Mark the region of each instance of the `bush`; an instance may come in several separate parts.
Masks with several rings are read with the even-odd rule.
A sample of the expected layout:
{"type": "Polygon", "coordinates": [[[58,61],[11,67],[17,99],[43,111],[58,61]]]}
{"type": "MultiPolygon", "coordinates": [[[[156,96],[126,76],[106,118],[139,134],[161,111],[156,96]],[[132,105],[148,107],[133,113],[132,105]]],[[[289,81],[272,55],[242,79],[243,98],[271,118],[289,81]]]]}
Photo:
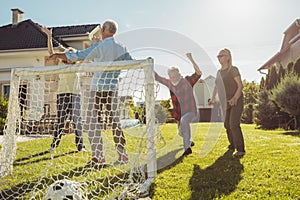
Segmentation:
{"type": "Polygon", "coordinates": [[[258,95],[260,88],[260,86],[253,81],[251,82],[246,82],[244,79],[243,84],[244,103],[244,109],[242,115],[242,120],[241,118],[242,123],[246,123],[249,124],[253,123],[253,114],[254,106],[257,102],[258,95]]]}
{"type": "Polygon", "coordinates": [[[8,109],[8,101],[5,97],[1,97],[0,95],[0,135],[3,135],[3,130],[5,125],[8,109]]]}
{"type": "Polygon", "coordinates": [[[252,103],[250,103],[244,106],[244,112],[243,110],[241,121],[242,123],[251,124],[253,123],[253,118],[254,104],[252,103]]]}
{"type": "Polygon", "coordinates": [[[266,129],[270,130],[275,129],[279,127],[279,122],[278,118],[276,114],[278,110],[276,106],[273,102],[269,100],[269,93],[268,91],[264,89],[258,94],[258,98],[257,103],[255,107],[254,116],[254,121],[258,127],[263,128],[261,129],[266,129]]]}
{"type": "Polygon", "coordinates": [[[283,111],[288,113],[294,117],[296,122],[296,126],[300,131],[300,79],[298,75],[294,72],[290,72],[284,75],[284,77],[277,86],[272,90],[272,94],[270,97],[280,108],[283,111]]]}

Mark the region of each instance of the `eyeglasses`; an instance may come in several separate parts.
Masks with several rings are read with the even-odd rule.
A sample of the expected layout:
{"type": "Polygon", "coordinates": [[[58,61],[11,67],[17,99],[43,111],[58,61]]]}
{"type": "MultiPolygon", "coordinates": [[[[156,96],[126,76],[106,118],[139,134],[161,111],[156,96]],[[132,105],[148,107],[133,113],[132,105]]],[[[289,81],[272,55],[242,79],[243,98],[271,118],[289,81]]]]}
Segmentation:
{"type": "Polygon", "coordinates": [[[219,58],[226,56],[226,54],[221,54],[217,55],[218,59],[219,58]]]}

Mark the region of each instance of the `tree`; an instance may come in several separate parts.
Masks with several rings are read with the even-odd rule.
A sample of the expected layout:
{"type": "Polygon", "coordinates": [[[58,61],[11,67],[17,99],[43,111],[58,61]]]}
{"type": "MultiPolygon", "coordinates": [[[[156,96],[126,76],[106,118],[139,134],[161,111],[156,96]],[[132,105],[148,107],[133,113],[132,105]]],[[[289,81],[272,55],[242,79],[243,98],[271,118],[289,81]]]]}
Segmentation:
{"type": "Polygon", "coordinates": [[[270,90],[274,88],[277,84],[278,80],[278,76],[277,73],[275,65],[274,67],[273,65],[270,69],[269,73],[269,77],[267,85],[267,89],[270,90]]]}
{"type": "Polygon", "coordinates": [[[244,100],[244,104],[255,103],[256,103],[256,102],[258,95],[259,89],[259,85],[254,82],[255,81],[249,82],[248,82],[245,80],[243,80],[243,86],[244,100]]]}
{"type": "Polygon", "coordinates": [[[292,72],[294,67],[294,64],[295,63],[292,62],[288,63],[288,64],[286,68],[286,72],[289,73],[287,72],[292,72]]]}
{"type": "Polygon", "coordinates": [[[254,109],[255,109],[254,114],[254,121],[258,127],[262,128],[263,129],[275,129],[279,127],[279,123],[278,118],[276,114],[277,112],[277,108],[275,104],[271,101],[269,99],[269,94],[268,90],[264,89],[265,90],[260,91],[258,95],[257,103],[254,109]]]}
{"type": "Polygon", "coordinates": [[[275,101],[278,106],[284,111],[288,113],[294,117],[296,124],[296,126],[300,132],[300,83],[300,79],[298,75],[294,72],[288,72],[281,81],[277,86],[277,87],[272,90],[272,94],[270,98],[275,101]]]}
{"type": "Polygon", "coordinates": [[[247,124],[253,123],[253,108],[257,101],[257,96],[259,92],[260,89],[258,84],[256,84],[253,80],[252,82],[248,82],[245,80],[243,80],[243,84],[244,102],[244,110],[242,114],[242,119],[240,120],[244,123],[249,123],[247,124]]]}
{"type": "Polygon", "coordinates": [[[171,99],[166,99],[168,100],[162,100],[160,103],[161,108],[162,106],[162,111],[164,111],[166,119],[166,123],[167,122],[171,119],[169,118],[172,118],[172,115],[170,111],[171,105],[171,99]]]}
{"type": "Polygon", "coordinates": [[[169,110],[171,106],[170,102],[171,104],[171,99],[167,99],[169,100],[161,100],[160,103],[161,106],[168,110],[169,110]]]}
{"type": "Polygon", "coordinates": [[[297,75],[300,76],[300,58],[298,58],[294,65],[294,70],[297,75]]]}
{"type": "Polygon", "coordinates": [[[263,91],[261,90],[265,89],[266,85],[266,81],[265,81],[264,77],[262,77],[260,83],[259,87],[260,85],[259,91],[263,91]]]}
{"type": "Polygon", "coordinates": [[[155,108],[155,114],[156,118],[160,124],[164,123],[167,121],[168,115],[167,117],[168,110],[167,110],[162,106],[160,105],[156,105],[155,108]]]}
{"type": "Polygon", "coordinates": [[[285,73],[285,70],[281,64],[278,71],[278,82],[280,82],[280,80],[284,77],[285,73]]]}

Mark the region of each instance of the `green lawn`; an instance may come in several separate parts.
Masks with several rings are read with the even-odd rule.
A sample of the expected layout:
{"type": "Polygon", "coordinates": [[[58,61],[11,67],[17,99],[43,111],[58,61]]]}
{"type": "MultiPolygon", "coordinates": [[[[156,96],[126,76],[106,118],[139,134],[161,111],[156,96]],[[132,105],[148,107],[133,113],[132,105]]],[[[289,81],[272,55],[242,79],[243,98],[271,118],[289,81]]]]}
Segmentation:
{"type": "MultiPolygon", "coordinates": [[[[279,130],[267,131],[256,129],[254,125],[242,125],[247,153],[242,159],[233,158],[226,148],[228,144],[225,132],[221,124],[200,123],[192,125],[193,137],[196,145],[192,148],[194,153],[185,158],[180,157],[183,152],[182,140],[177,134],[177,126],[173,124],[163,125],[160,130],[161,136],[157,141],[158,171],[157,176],[151,188],[150,199],[251,199],[300,199],[300,137],[298,132],[279,130]]],[[[38,196],[44,192],[43,184],[48,185],[55,180],[66,176],[78,181],[83,180],[89,181],[89,198],[96,194],[113,181],[117,182],[116,178],[112,179],[102,179],[102,174],[118,174],[118,179],[129,175],[119,172],[128,170],[128,166],[120,166],[116,169],[108,167],[98,170],[85,168],[85,164],[91,157],[89,152],[76,152],[73,135],[63,137],[62,143],[56,153],[51,154],[46,152],[51,142],[51,138],[19,143],[18,142],[17,158],[14,164],[13,174],[0,179],[0,198],[13,199],[27,199],[27,195],[17,196],[13,194],[17,191],[21,193],[31,193],[36,190],[38,196]],[[95,184],[102,182],[100,188],[95,184]]],[[[131,136],[127,134],[128,151],[137,147],[129,141],[131,136]]],[[[109,193],[101,193],[101,198],[108,198],[109,193]]],[[[114,154],[107,160],[112,162],[116,158],[114,154]]]]}
{"type": "Polygon", "coordinates": [[[226,148],[228,144],[224,128],[218,141],[210,153],[205,158],[200,158],[200,150],[206,137],[203,133],[207,131],[209,124],[200,124],[198,131],[193,133],[196,144],[193,148],[193,154],[185,158],[178,160],[165,169],[161,170],[156,179],[153,190],[152,199],[228,199],[300,199],[300,137],[298,132],[289,132],[282,130],[268,131],[256,129],[254,125],[242,125],[247,153],[243,158],[239,159],[233,158],[226,148]]]}

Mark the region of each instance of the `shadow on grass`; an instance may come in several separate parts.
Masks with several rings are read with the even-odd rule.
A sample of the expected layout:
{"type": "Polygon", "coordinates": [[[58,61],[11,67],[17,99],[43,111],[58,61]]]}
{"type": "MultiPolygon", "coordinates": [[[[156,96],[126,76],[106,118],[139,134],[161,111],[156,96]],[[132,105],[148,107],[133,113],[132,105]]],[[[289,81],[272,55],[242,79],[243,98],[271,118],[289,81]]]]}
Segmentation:
{"type": "MultiPolygon", "coordinates": [[[[57,180],[61,180],[66,178],[71,179],[78,177],[87,175],[88,173],[98,171],[110,166],[104,165],[106,166],[96,166],[92,167],[86,166],[77,167],[49,177],[41,177],[37,179],[25,182],[20,183],[16,185],[11,186],[10,188],[4,189],[0,191],[0,199],[18,199],[24,197],[24,195],[29,194],[36,191],[41,191],[48,187],[57,180]]],[[[95,177],[95,180],[87,183],[87,188],[93,188],[93,190],[88,194],[88,198],[93,198],[98,195],[98,197],[107,195],[113,189],[106,186],[114,187],[112,186],[115,185],[118,187],[129,178],[130,171],[121,171],[112,177],[106,177],[100,176],[99,178],[95,177]]],[[[183,149],[177,149],[161,157],[157,160],[159,172],[161,172],[172,167],[173,167],[182,161],[183,157],[176,158],[176,154],[183,149]]],[[[65,154],[75,153],[73,152],[69,152],[65,154]]],[[[145,168],[147,166],[141,166],[141,168],[145,168]]],[[[43,153],[40,153],[35,155],[37,156],[39,155],[43,153]]],[[[138,180],[138,177],[133,178],[138,180]]],[[[19,163],[22,164],[27,164],[25,163],[19,163]]],[[[139,174],[133,175],[135,176],[139,174]]]]}
{"type": "Polygon", "coordinates": [[[300,137],[300,131],[286,131],[288,132],[284,132],[283,135],[288,135],[298,137],[300,137]]]}
{"type": "Polygon", "coordinates": [[[27,157],[23,157],[15,160],[16,163],[19,162],[31,159],[37,157],[45,155],[49,153],[48,149],[47,151],[37,153],[33,155],[31,155],[27,157]]]}
{"type": "Polygon", "coordinates": [[[190,179],[190,187],[192,191],[191,200],[205,200],[214,199],[223,195],[227,195],[234,191],[236,187],[242,178],[241,173],[243,172],[244,168],[239,159],[232,157],[232,151],[227,151],[220,157],[210,166],[205,169],[201,169],[199,165],[194,165],[193,175],[190,179]]]}
{"type": "MultiPolygon", "coordinates": [[[[89,166],[85,166],[77,167],[70,170],[67,170],[59,174],[48,177],[44,177],[30,181],[21,183],[17,185],[15,185],[10,188],[4,189],[0,191],[0,199],[11,200],[16,200],[24,197],[24,195],[29,194],[35,191],[41,191],[48,187],[53,183],[58,180],[68,179],[72,179],[75,177],[84,176],[89,173],[102,170],[112,165],[107,165],[89,166]]],[[[86,185],[89,187],[93,186],[93,191],[88,195],[88,199],[105,194],[112,189],[106,186],[116,183],[114,182],[122,182],[123,179],[129,177],[129,171],[122,173],[116,174],[116,176],[110,177],[100,177],[89,183],[86,185]],[[98,183],[102,184],[94,185],[98,183]]],[[[39,199],[43,197],[38,197],[39,199]]]]}
{"type": "Polygon", "coordinates": [[[182,150],[182,148],[180,149],[176,149],[168,153],[163,156],[158,158],[157,161],[157,172],[160,173],[175,166],[180,163],[183,159],[183,156],[176,158],[176,154],[180,151],[182,150]]]}
{"type": "Polygon", "coordinates": [[[21,158],[15,161],[13,165],[16,166],[20,166],[24,165],[29,164],[37,163],[42,161],[51,160],[55,158],[62,157],[68,155],[77,153],[79,151],[73,151],[57,155],[50,157],[43,157],[39,159],[33,161],[27,162],[23,162],[21,161],[26,161],[39,156],[43,156],[49,153],[49,151],[45,151],[45,152],[38,153],[29,157],[21,158]]]}

